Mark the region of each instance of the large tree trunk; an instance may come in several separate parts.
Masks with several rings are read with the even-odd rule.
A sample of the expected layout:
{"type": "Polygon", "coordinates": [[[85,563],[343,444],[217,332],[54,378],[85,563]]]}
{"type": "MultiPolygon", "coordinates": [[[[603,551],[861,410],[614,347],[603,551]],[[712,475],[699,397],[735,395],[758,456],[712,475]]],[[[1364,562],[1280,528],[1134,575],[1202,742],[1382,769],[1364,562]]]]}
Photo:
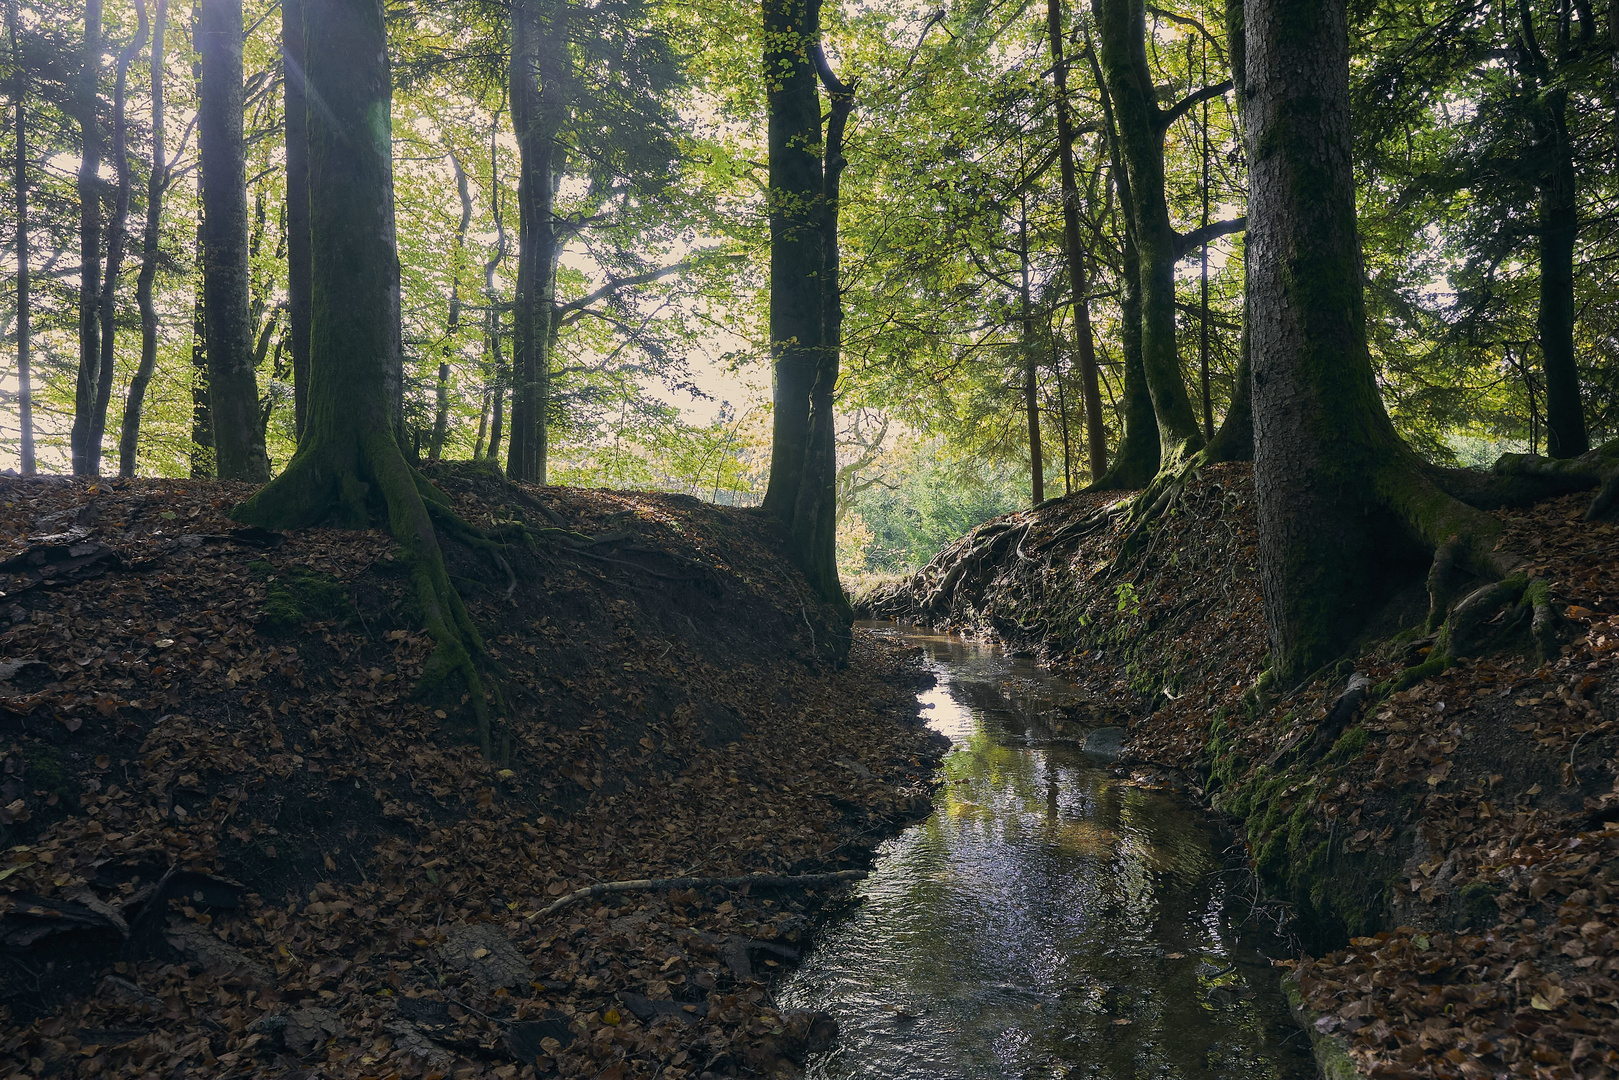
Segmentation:
{"type": "Polygon", "coordinates": [[[207,328],[208,389],[217,474],[220,479],[264,481],[269,476],[269,464],[259,427],[253,332],[249,310],[249,263],[243,113],[242,51],[243,33],[241,0],[201,0],[198,45],[201,61],[198,114],[203,211],[203,274],[204,316],[207,328]]]}
{"type": "MultiPolygon", "coordinates": [[[[1362,264],[1357,232],[1348,89],[1348,36],[1345,0],[1246,0],[1247,143],[1251,173],[1248,250],[1250,272],[1249,323],[1260,571],[1271,650],[1271,674],[1286,686],[1336,659],[1401,576],[1414,572],[1427,552],[1437,552],[1429,579],[1434,616],[1446,616],[1447,635],[1473,600],[1449,607],[1452,564],[1484,577],[1505,578],[1519,563],[1500,543],[1500,522],[1447,495],[1437,478],[1398,438],[1381,402],[1365,337],[1362,264]]],[[[1519,581],[1517,594],[1533,598],[1536,627],[1551,615],[1545,597],[1519,581]]]]}
{"type": "Polygon", "coordinates": [[[89,438],[92,424],[100,354],[99,323],[101,276],[101,182],[98,175],[101,163],[101,138],[98,114],[102,41],[102,0],[86,0],[86,22],[81,74],[75,102],[81,133],[82,147],[78,183],[80,210],[80,285],[78,315],[79,362],[76,376],[74,417],[70,438],[71,465],[75,475],[90,475],[89,438]]]}
{"type": "Polygon", "coordinates": [[[1165,192],[1164,136],[1172,114],[1159,109],[1145,46],[1145,8],[1142,0],[1092,0],[1097,23],[1101,67],[1116,119],[1121,156],[1129,177],[1130,196],[1126,206],[1133,224],[1140,261],[1142,361],[1161,437],[1161,465],[1170,466],[1202,449],[1205,442],[1180,369],[1176,340],[1175,267],[1179,257],[1178,236],[1170,222],[1165,192]]]}
{"type": "MultiPolygon", "coordinates": [[[[138,459],[139,432],[145,393],[155,370],[158,322],[152,289],[158,268],[163,198],[169,181],[165,142],[164,64],[167,0],[157,0],[153,22],[150,65],[151,95],[152,150],[142,251],[142,263],[137,281],[136,294],[141,319],[142,337],[140,362],[128,388],[123,413],[119,446],[119,476],[134,477],[138,459]]],[[[136,0],[144,22],[144,0],[136,0]]]]}
{"type": "Polygon", "coordinates": [[[129,68],[145,43],[149,29],[144,3],[137,2],[138,34],[121,50],[117,59],[113,106],[113,161],[116,177],[114,208],[108,222],[105,273],[100,300],[101,345],[96,388],[90,427],[86,436],[87,466],[89,475],[100,475],[102,450],[116,364],[116,328],[117,288],[126,249],[132,180],[127,143],[127,107],[126,96],[129,68]]]}
{"type": "Polygon", "coordinates": [[[383,12],[380,0],[325,0],[305,7],[306,73],[311,97],[326,104],[308,113],[312,299],[310,381],[305,436],[285,471],[236,511],[242,521],[272,527],[301,527],[325,521],[365,528],[378,512],[407,555],[423,620],[439,645],[427,679],[457,672],[464,675],[486,755],[489,750],[488,710],[472,656],[482,650],[481,641],[447,575],[425,500],[444,501],[406,462],[396,437],[389,379],[397,340],[395,294],[397,260],[392,211],[390,87],[383,12]]]}
{"type": "Polygon", "coordinates": [[[823,196],[821,107],[812,57],[817,31],[812,0],[763,0],[764,64],[768,126],[768,210],[771,244],[769,336],[774,375],[771,464],[763,508],[784,521],[792,521],[804,470],[810,424],[811,400],[824,336],[822,276],[825,266],[822,214],[818,204],[823,196]]]}
{"type": "MultiPolygon", "coordinates": [[[[1084,248],[1081,239],[1079,216],[1079,197],[1074,151],[1075,136],[1067,93],[1067,63],[1063,54],[1063,25],[1061,0],[1047,0],[1047,28],[1052,59],[1064,226],[1064,245],[1073,299],[1077,351],[1088,442],[1088,469],[1093,480],[1102,476],[1107,469],[1107,449],[1093,332],[1091,323],[1084,248]]],[[[1065,474],[1067,468],[1065,443],[1065,474]]]]}
{"type": "Polygon", "coordinates": [[[1538,203],[1540,273],[1538,327],[1546,386],[1547,452],[1551,458],[1575,458],[1590,449],[1583,411],[1574,346],[1574,254],[1579,224],[1575,173],[1567,121],[1567,90],[1560,86],[1545,90],[1545,124],[1540,136],[1541,150],[1546,156],[1547,171],[1541,180],[1538,203]]]}
{"type": "Polygon", "coordinates": [[[17,0],[6,0],[6,17],[12,53],[14,82],[12,91],[15,108],[13,176],[16,220],[17,271],[16,278],[18,346],[17,352],[20,471],[23,476],[35,476],[36,464],[32,411],[30,262],[26,120],[28,75],[22,58],[17,0]]]}
{"type": "Polygon", "coordinates": [[[301,439],[307,411],[310,303],[310,262],[307,121],[307,101],[304,70],[303,0],[282,0],[282,44],[284,75],[285,152],[289,341],[293,370],[295,434],[301,439]]]}
{"type": "Polygon", "coordinates": [[[514,384],[510,423],[507,473],[511,479],[544,484],[547,478],[550,390],[550,352],[555,314],[555,277],[559,245],[554,199],[563,150],[558,141],[565,105],[561,83],[567,29],[565,0],[516,0],[512,8],[513,36],[510,96],[520,158],[518,268],[514,313],[514,384]]]}

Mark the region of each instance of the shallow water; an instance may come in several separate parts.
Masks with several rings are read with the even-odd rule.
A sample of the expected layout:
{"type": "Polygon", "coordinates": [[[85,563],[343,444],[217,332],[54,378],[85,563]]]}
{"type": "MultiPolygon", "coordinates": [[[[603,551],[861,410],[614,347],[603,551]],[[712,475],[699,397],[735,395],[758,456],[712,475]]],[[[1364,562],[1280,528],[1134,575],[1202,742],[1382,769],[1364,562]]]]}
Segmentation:
{"type": "Polygon", "coordinates": [[[1215,834],[1200,812],[1175,796],[1113,775],[1103,762],[1073,747],[1047,744],[1056,705],[1072,691],[1032,665],[960,638],[882,624],[865,624],[921,646],[939,682],[919,696],[931,725],[954,741],[932,816],[887,843],[846,913],[832,922],[777,996],[782,1007],[822,1009],[837,1018],[841,1030],[834,1048],[809,1064],[810,1077],[943,1078],[1308,1078],[1316,1075],[1306,1039],[1289,1017],[1268,957],[1283,955],[1278,943],[1228,913],[1227,883],[1215,834]]]}

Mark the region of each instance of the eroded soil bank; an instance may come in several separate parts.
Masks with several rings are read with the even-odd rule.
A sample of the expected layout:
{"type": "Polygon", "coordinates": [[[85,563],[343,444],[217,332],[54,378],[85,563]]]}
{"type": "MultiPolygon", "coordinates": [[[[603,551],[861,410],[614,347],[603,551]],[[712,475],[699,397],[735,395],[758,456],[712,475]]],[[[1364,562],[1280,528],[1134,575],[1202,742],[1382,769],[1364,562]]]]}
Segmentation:
{"type": "Polygon", "coordinates": [[[1265,661],[1263,619],[1255,574],[1252,484],[1245,465],[1207,469],[1153,525],[1132,535],[1121,515],[1098,514],[1119,496],[1075,496],[981,525],[912,578],[891,582],[856,599],[862,613],[991,636],[1056,668],[1088,695],[1071,708],[1079,724],[1127,718],[1129,756],[1186,772],[1215,807],[1233,816],[1260,887],[1300,941],[1295,988],[1324,1062],[1381,1077],[1606,1077],[1619,1075],[1619,881],[1619,685],[1619,528],[1581,521],[1587,498],[1570,497],[1500,514],[1515,540],[1538,555],[1532,573],[1548,582],[1563,615],[1561,656],[1540,664],[1521,630],[1504,619],[1490,648],[1442,673],[1395,692],[1400,675],[1425,657],[1432,643],[1416,629],[1426,608],[1419,582],[1390,600],[1382,619],[1337,669],[1282,697],[1249,694],[1265,661]]]}
{"type": "Polygon", "coordinates": [[[767,991],[774,973],[797,958],[812,913],[832,888],[685,888],[599,897],[535,917],[558,897],[599,882],[680,876],[795,875],[863,868],[879,841],[926,812],[941,745],[917,720],[917,667],[869,636],[856,637],[846,667],[834,663],[845,628],[781,559],[781,538],[763,516],[679,497],[512,487],[485,471],[436,475],[466,521],[489,528],[522,520],[534,540],[489,551],[448,543],[449,568],[489,646],[494,761],[477,752],[475,721],[457,682],[414,693],[431,649],[386,536],[317,529],[283,535],[236,529],[226,513],[249,489],[184,481],[0,482],[0,939],[0,1076],[605,1077],[788,1075],[826,1026],[775,1011],[767,991]]]}

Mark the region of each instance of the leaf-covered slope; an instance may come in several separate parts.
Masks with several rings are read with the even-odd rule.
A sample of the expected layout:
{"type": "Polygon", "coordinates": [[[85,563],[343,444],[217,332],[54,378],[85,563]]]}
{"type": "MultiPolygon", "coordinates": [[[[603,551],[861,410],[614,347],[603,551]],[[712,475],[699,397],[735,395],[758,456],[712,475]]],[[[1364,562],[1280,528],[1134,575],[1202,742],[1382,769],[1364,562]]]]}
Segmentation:
{"type": "Polygon", "coordinates": [[[39,661],[1,669],[0,962],[0,1058],[60,1075],[131,1075],[145,1070],[276,1075],[317,1064],[329,1075],[514,1074],[519,1067],[627,1077],[774,1068],[809,1037],[771,1011],[760,980],[799,947],[803,892],[653,892],[584,903],[544,918],[528,918],[557,896],[601,880],[856,868],[893,824],[925,809],[935,745],[915,722],[912,669],[865,637],[856,639],[847,667],[833,667],[840,627],[778,555],[780,537],[761,515],[672,496],[510,487],[485,472],[447,472],[438,478],[467,520],[490,527],[522,518],[538,541],[493,552],[448,543],[450,571],[490,644],[500,694],[493,762],[480,758],[459,686],[423,700],[412,692],[430,652],[384,534],[314,529],[283,536],[235,529],[225,514],[246,490],[184,481],[5,483],[0,529],[6,553],[40,552],[41,567],[15,566],[4,583],[0,657],[39,661]],[[53,549],[98,544],[113,552],[97,572],[54,573],[53,549]]]}

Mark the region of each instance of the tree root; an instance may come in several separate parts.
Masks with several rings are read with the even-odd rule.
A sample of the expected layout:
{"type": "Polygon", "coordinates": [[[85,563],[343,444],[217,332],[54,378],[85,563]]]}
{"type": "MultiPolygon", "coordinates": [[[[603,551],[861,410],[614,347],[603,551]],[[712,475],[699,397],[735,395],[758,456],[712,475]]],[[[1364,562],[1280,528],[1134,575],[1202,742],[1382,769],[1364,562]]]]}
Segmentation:
{"type": "Polygon", "coordinates": [[[773,887],[815,886],[862,879],[868,876],[864,870],[843,870],[823,873],[795,875],[750,874],[725,877],[679,877],[656,879],[639,879],[595,884],[569,893],[546,907],[525,916],[526,921],[542,918],[586,899],[607,894],[713,887],[736,888],[748,886],[773,887]]]}
{"type": "Polygon", "coordinates": [[[315,441],[300,451],[284,472],[234,511],[236,520],[269,528],[300,528],[328,521],[351,528],[367,528],[374,508],[385,514],[390,535],[402,547],[424,626],[437,645],[417,684],[416,693],[425,693],[458,675],[464,681],[475,720],[480,751],[487,760],[494,754],[489,696],[478,668],[488,653],[458,591],[450,581],[434,526],[434,519],[460,523],[457,531],[473,535],[479,532],[454,516],[446,497],[407,463],[389,431],[385,429],[354,433],[353,438],[315,441]]]}

